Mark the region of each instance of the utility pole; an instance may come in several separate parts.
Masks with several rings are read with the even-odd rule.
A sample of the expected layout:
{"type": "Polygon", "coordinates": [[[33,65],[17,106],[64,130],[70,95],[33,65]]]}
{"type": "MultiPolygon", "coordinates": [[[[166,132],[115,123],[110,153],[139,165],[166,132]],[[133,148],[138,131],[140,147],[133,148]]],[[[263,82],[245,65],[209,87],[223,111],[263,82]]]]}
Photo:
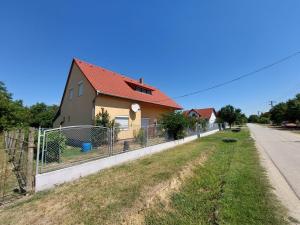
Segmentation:
{"type": "Polygon", "coordinates": [[[271,107],[272,109],[274,105],[274,103],[277,103],[275,101],[271,100],[270,99],[269,104],[271,107]]]}

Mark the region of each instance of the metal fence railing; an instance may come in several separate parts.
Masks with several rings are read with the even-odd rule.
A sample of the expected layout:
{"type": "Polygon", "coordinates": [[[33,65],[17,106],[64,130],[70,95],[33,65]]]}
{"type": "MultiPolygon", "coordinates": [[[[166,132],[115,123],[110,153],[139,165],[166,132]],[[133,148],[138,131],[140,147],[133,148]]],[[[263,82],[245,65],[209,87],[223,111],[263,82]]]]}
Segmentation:
{"type": "MultiPolygon", "coordinates": [[[[162,126],[155,124],[144,127],[133,126],[120,129],[119,127],[111,128],[90,125],[63,127],[53,129],[39,130],[37,161],[37,173],[43,173],[71,166],[72,165],[110,156],[138,149],[149,146],[160,144],[172,140],[172,138],[162,126]]],[[[185,130],[184,136],[196,135],[209,130],[218,129],[217,123],[204,128],[200,125],[185,130]]]]}

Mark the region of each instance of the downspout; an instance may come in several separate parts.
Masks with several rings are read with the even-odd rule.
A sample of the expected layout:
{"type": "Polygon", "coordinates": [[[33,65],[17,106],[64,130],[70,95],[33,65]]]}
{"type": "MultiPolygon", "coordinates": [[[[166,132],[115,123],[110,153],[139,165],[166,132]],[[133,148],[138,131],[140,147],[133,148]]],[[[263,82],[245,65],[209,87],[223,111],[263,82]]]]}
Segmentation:
{"type": "Polygon", "coordinates": [[[95,119],[96,107],[95,103],[96,105],[96,99],[98,96],[99,94],[100,96],[100,91],[96,90],[95,92],[95,96],[93,100],[93,108],[92,112],[93,111],[92,118],[92,122],[94,125],[95,119]]]}

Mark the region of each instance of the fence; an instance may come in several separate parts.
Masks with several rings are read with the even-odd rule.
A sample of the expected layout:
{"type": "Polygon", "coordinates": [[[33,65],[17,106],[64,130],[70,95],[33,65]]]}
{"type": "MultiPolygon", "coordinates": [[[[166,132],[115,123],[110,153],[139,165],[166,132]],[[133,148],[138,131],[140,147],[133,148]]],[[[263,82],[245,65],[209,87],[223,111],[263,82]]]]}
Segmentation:
{"type": "MultiPolygon", "coordinates": [[[[159,125],[153,125],[145,127],[130,127],[121,129],[119,128],[111,128],[96,126],[85,125],[83,126],[75,126],[55,128],[56,129],[39,130],[38,146],[36,173],[39,174],[64,168],[85,162],[123,153],[129,151],[140,149],[146,147],[163,143],[173,140],[173,138],[159,125]]],[[[218,129],[218,125],[215,124],[205,129],[198,125],[193,128],[186,129],[184,136],[192,136],[208,130],[218,129]]]]}
{"type": "Polygon", "coordinates": [[[34,165],[33,161],[34,147],[34,129],[30,129],[29,131],[19,130],[15,130],[7,132],[4,132],[4,141],[2,137],[1,138],[0,157],[0,193],[1,197],[0,204],[6,201],[12,197],[16,197],[16,194],[20,193],[24,193],[31,192],[34,186],[33,182],[34,180],[34,165]]]}

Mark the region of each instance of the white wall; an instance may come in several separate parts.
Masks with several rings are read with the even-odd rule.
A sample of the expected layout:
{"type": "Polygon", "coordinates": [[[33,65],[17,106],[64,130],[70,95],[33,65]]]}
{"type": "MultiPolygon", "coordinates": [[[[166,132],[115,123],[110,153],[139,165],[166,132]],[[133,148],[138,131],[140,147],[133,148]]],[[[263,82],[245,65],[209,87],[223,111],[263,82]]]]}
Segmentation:
{"type": "Polygon", "coordinates": [[[216,116],[215,113],[212,113],[212,114],[209,120],[209,125],[210,125],[214,124],[216,120],[216,116]]]}

